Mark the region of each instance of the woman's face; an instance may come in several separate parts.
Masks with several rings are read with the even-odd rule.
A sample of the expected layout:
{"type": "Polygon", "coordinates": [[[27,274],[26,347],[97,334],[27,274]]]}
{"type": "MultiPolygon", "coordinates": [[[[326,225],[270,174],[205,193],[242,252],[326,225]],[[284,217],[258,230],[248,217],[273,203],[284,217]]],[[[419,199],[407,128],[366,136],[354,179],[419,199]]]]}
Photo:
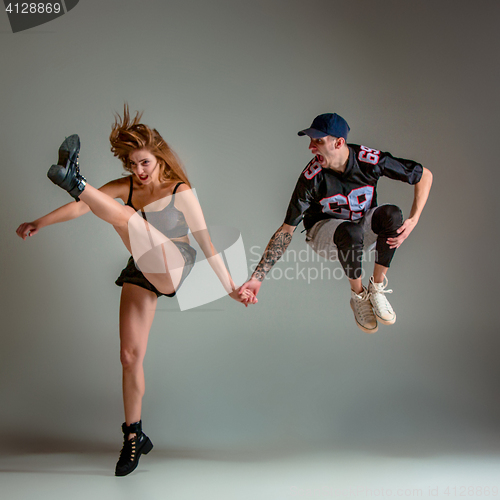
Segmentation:
{"type": "Polygon", "coordinates": [[[159,175],[160,165],[156,157],[146,149],[139,149],[130,153],[129,160],[133,173],[140,182],[145,185],[159,180],[159,175]]]}

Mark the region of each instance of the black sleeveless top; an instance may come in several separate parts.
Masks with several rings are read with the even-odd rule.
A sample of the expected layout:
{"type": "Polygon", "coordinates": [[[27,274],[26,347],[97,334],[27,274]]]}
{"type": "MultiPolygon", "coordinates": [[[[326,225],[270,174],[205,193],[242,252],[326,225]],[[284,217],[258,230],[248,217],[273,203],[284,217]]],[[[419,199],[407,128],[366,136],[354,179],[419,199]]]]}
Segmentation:
{"type": "Polygon", "coordinates": [[[153,212],[145,212],[142,210],[138,210],[132,205],[133,183],[133,177],[130,175],[130,187],[129,196],[126,205],[141,213],[142,217],[146,220],[162,233],[169,238],[179,238],[187,235],[189,231],[184,215],[182,212],[175,208],[174,204],[175,198],[175,194],[178,188],[184,182],[179,182],[174,188],[171,201],[166,207],[159,211],[153,212]]]}

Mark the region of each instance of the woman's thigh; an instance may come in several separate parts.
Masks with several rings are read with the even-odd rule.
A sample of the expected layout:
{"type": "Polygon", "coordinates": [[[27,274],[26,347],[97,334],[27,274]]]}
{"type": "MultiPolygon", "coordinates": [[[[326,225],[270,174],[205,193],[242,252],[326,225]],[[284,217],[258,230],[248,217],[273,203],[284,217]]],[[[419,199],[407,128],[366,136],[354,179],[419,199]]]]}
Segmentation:
{"type": "Polygon", "coordinates": [[[160,245],[153,248],[143,255],[136,261],[137,265],[148,281],[154,285],[159,292],[166,294],[170,294],[176,291],[180,282],[185,264],[185,259],[177,246],[170,240],[166,240],[160,245]]]}
{"type": "Polygon", "coordinates": [[[156,308],[157,300],[156,294],[150,291],[135,285],[129,283],[125,283],[122,288],[120,307],[120,339],[122,355],[133,357],[137,359],[142,359],[145,355],[149,333],[154,317],[156,308]]]}
{"type": "Polygon", "coordinates": [[[185,263],[185,259],[175,244],[171,240],[142,218],[139,214],[134,212],[130,218],[126,226],[114,226],[127,248],[131,252],[138,267],[144,275],[161,293],[168,294],[174,293],[180,283],[185,263]]]}

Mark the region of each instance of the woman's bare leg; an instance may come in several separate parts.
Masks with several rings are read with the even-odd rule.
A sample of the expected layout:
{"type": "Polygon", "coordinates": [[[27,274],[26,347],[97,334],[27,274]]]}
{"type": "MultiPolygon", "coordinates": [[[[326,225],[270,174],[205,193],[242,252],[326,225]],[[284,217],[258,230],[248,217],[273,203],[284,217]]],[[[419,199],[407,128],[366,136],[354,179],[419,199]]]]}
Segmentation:
{"type": "Polygon", "coordinates": [[[129,219],[135,212],[135,210],[128,206],[121,204],[106,194],[100,191],[87,183],[84,190],[80,195],[80,199],[82,200],[89,206],[93,213],[103,220],[115,226],[120,226],[127,225],[129,219]]]}
{"type": "MultiPolygon", "coordinates": [[[[181,277],[184,261],[182,255],[174,243],[138,215],[135,210],[128,206],[124,206],[106,194],[88,184],[80,195],[80,199],[85,202],[96,216],[113,225],[126,247],[136,260],[140,258],[134,248],[148,248],[148,254],[142,260],[145,268],[154,270],[152,272],[144,271],[146,277],[161,293],[173,293],[176,289],[181,277]],[[131,242],[130,230],[133,231],[134,242],[131,242]],[[151,245],[154,240],[155,248],[151,245]]],[[[143,256],[143,250],[139,253],[143,256]]]]}
{"type": "Polygon", "coordinates": [[[123,398],[126,424],[128,425],[141,420],[142,399],[145,391],[145,382],[143,366],[143,362],[147,347],[149,333],[155,314],[157,298],[153,292],[125,282],[122,289],[120,308],[120,355],[123,371],[123,398]]]}

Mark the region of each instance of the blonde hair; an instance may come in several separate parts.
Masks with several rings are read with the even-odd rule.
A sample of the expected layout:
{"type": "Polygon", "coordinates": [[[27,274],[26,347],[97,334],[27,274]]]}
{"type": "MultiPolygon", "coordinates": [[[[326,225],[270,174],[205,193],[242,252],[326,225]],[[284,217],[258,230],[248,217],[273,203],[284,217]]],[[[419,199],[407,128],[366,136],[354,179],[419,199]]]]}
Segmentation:
{"type": "Polygon", "coordinates": [[[154,155],[160,164],[160,172],[159,177],[161,181],[181,181],[191,187],[185,171],[180,160],[176,154],[161,136],[156,129],[152,129],[148,126],[140,123],[142,113],[137,112],[133,120],[130,115],[128,104],[124,104],[123,118],[116,114],[115,119],[109,139],[111,144],[111,150],[114,156],[119,158],[122,162],[124,169],[131,173],[133,172],[129,157],[130,153],[139,149],[147,149],[150,153],[154,155]]]}

